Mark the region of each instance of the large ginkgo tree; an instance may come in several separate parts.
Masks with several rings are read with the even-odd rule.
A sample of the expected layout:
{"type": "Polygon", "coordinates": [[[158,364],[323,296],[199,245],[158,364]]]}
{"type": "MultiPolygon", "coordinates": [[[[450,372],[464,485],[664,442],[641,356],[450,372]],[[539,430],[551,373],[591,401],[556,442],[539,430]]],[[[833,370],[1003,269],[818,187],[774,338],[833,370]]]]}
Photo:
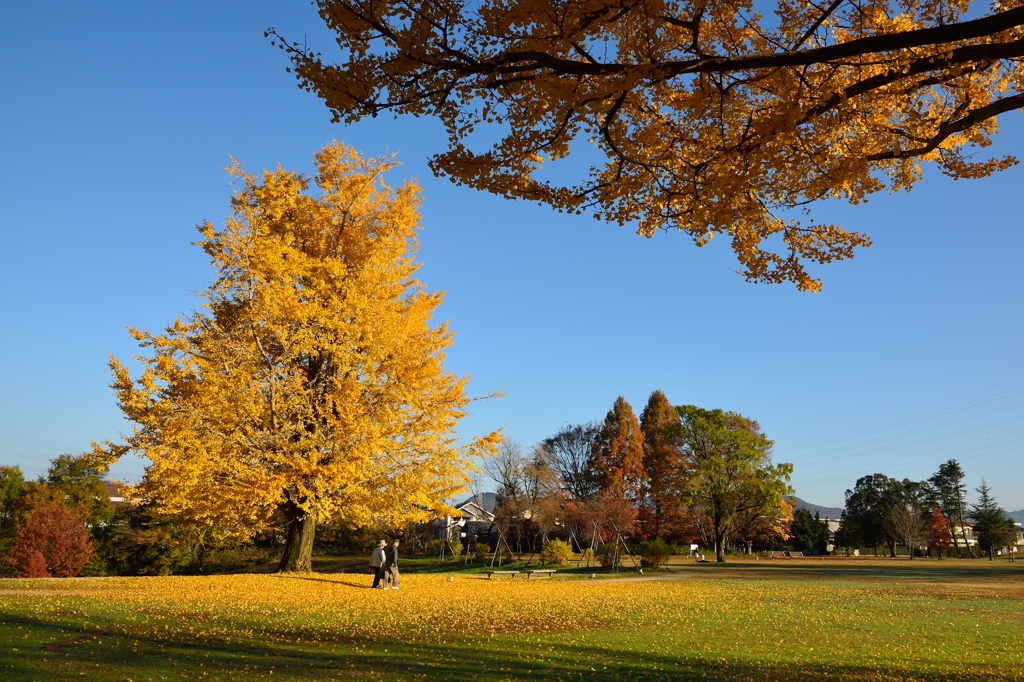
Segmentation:
{"type": "Polygon", "coordinates": [[[283,526],[286,539],[280,570],[309,570],[316,524],[342,518],[358,524],[399,524],[446,512],[444,501],[466,489],[476,456],[491,454],[501,435],[495,432],[461,446],[454,430],[468,406],[467,380],[444,369],[444,357],[454,338],[446,323],[431,322],[443,294],[429,291],[415,278],[419,190],[413,183],[390,188],[382,177],[395,163],[390,159],[364,159],[347,146],[333,142],[317,154],[314,179],[281,169],[250,176],[236,164],[229,169],[241,186],[232,200],[233,213],[222,230],[202,224],[200,245],[209,256],[217,276],[202,294],[202,307],[157,335],[138,328],[130,331],[145,350],[142,376],[132,377],[127,366],[111,357],[114,386],[121,409],[134,426],[124,446],[109,448],[114,455],[131,449],[150,461],[135,495],[186,521],[242,538],[283,526]]]}

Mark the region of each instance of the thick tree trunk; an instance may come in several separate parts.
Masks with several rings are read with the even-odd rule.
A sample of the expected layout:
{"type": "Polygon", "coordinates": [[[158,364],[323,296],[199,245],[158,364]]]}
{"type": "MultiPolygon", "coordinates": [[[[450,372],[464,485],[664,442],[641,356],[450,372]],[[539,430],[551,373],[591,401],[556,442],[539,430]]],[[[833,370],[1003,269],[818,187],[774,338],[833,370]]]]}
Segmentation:
{"type": "Polygon", "coordinates": [[[306,512],[289,500],[283,506],[283,511],[287,520],[288,529],[284,552],[277,572],[310,572],[312,568],[312,553],[316,522],[314,515],[306,512]]]}
{"type": "Polygon", "coordinates": [[[723,563],[725,562],[726,523],[718,511],[715,511],[712,518],[715,544],[716,562],[723,563]]]}

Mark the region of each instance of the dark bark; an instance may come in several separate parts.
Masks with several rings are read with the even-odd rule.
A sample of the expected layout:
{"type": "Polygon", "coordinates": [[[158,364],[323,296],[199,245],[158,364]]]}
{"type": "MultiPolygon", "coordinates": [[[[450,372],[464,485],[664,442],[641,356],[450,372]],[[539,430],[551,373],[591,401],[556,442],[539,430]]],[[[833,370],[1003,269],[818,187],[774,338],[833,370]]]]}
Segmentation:
{"type": "Polygon", "coordinates": [[[722,518],[716,513],[714,517],[715,535],[716,562],[724,563],[726,561],[725,556],[725,546],[726,532],[722,518]]]}
{"type": "MultiPolygon", "coordinates": [[[[701,73],[726,73],[764,69],[795,67],[834,62],[882,52],[907,51],[917,48],[991,36],[1024,24],[1024,9],[1019,7],[969,21],[889,34],[866,36],[843,43],[803,50],[789,50],[778,53],[727,57],[719,56],[703,56],[689,60],[671,61],[658,65],[641,65],[648,71],[660,70],[664,77],[701,73]]],[[[556,56],[540,50],[520,50],[503,52],[489,59],[451,59],[449,54],[421,55],[427,73],[449,73],[458,78],[476,75],[489,75],[503,80],[494,82],[495,86],[514,80],[533,78],[539,72],[576,76],[601,76],[621,74],[639,68],[636,64],[582,61],[556,56]]],[[[1009,53],[1005,42],[966,46],[972,51],[971,60],[1012,58],[1020,55],[1022,44],[1017,40],[1009,53]]],[[[282,46],[298,66],[315,63],[319,57],[282,39],[282,46]]],[[[364,99],[359,100],[368,114],[403,104],[410,101],[403,97],[401,101],[381,102],[364,99]]],[[[270,28],[267,35],[279,38],[278,34],[270,28]]]]}
{"type": "Polygon", "coordinates": [[[287,536],[283,555],[278,568],[278,572],[310,572],[312,568],[312,553],[316,522],[314,515],[308,513],[289,500],[282,505],[282,510],[287,521],[287,536]]]}

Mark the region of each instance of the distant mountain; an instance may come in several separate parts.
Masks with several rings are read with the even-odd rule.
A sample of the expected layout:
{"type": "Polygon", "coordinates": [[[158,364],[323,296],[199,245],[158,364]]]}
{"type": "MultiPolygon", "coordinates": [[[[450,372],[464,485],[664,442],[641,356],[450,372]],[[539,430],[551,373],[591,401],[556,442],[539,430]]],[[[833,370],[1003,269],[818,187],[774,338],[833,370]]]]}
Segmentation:
{"type": "MultiPolygon", "coordinates": [[[[795,507],[799,509],[805,509],[813,515],[816,511],[820,514],[821,518],[828,518],[838,520],[843,512],[842,508],[829,507],[817,505],[795,497],[788,497],[790,502],[795,502],[795,507]]],[[[454,506],[460,506],[470,501],[476,501],[483,508],[493,514],[496,504],[496,494],[493,492],[484,492],[479,495],[479,501],[473,495],[466,498],[454,506]]],[[[1017,514],[1019,518],[1024,519],[1024,511],[1011,513],[1010,516],[1017,514]]]]}
{"type": "Polygon", "coordinates": [[[1020,523],[1024,523],[1024,509],[1007,513],[1007,516],[1012,519],[1016,522],[1020,523]]]}
{"type": "Polygon", "coordinates": [[[795,509],[804,509],[813,515],[817,512],[821,518],[827,518],[835,520],[841,519],[843,508],[828,507],[813,504],[795,497],[788,498],[791,503],[795,502],[795,509]]]}

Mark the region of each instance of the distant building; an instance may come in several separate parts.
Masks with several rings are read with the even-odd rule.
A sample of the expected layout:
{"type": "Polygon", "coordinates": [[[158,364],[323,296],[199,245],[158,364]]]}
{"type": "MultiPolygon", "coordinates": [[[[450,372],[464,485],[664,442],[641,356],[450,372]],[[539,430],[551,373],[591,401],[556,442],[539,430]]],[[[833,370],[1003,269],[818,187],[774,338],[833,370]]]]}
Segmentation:
{"type": "Polygon", "coordinates": [[[108,480],[103,482],[106,494],[111,505],[111,506],[115,508],[125,503],[122,491],[116,484],[108,480]]]}
{"type": "Polygon", "coordinates": [[[999,552],[1001,554],[1013,552],[1019,554],[1024,554],[1024,524],[1015,522],[1014,524],[1016,531],[1016,541],[1015,546],[1002,548],[999,552]]]}
{"type": "Polygon", "coordinates": [[[960,522],[958,521],[953,524],[952,532],[954,537],[954,544],[962,547],[966,541],[967,546],[973,547],[977,545],[977,540],[974,531],[974,524],[968,521],[960,522]]]}
{"type": "Polygon", "coordinates": [[[826,552],[830,553],[835,550],[835,535],[841,526],[841,519],[832,519],[827,516],[818,520],[826,525],[826,552]]]}

